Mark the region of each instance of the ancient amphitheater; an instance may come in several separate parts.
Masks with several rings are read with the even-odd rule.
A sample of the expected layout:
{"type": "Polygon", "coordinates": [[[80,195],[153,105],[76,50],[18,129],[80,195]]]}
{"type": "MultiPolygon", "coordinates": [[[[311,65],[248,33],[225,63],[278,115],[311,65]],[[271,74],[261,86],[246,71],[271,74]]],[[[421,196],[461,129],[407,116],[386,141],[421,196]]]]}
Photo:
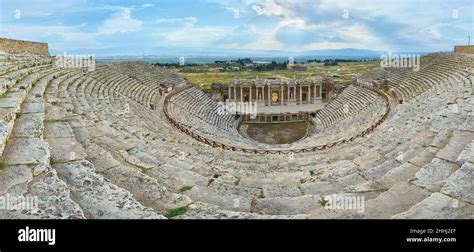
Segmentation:
{"type": "Polygon", "coordinates": [[[173,218],[256,218],[260,219],[353,218],[474,218],[474,104],[473,93],[474,55],[453,53],[433,54],[422,57],[420,71],[414,72],[410,69],[383,69],[359,76],[357,83],[348,87],[312,118],[315,128],[302,140],[286,145],[264,145],[239,134],[234,116],[217,114],[218,106],[203,91],[187,84],[183,77],[142,62],[96,63],[95,70],[56,67],[54,58],[45,54],[2,52],[0,56],[0,147],[1,155],[0,178],[0,196],[9,195],[35,196],[39,197],[39,207],[32,210],[0,210],[0,218],[91,218],[164,218],[177,211],[173,218]],[[326,195],[363,196],[365,208],[362,212],[326,208],[321,201],[326,195]]]}

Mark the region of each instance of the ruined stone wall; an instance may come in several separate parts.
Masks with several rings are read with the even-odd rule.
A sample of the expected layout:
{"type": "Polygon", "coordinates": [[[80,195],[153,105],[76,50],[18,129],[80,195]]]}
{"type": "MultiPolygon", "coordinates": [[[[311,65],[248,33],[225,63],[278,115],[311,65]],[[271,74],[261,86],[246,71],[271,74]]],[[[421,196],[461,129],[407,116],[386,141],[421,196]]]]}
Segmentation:
{"type": "Polygon", "coordinates": [[[34,54],[49,55],[48,47],[48,43],[33,42],[29,41],[17,40],[4,38],[0,38],[0,51],[2,51],[10,53],[29,53],[34,54]]]}
{"type": "Polygon", "coordinates": [[[456,53],[461,53],[474,54],[474,45],[468,45],[470,46],[464,45],[466,46],[455,46],[454,51],[456,53]]]}

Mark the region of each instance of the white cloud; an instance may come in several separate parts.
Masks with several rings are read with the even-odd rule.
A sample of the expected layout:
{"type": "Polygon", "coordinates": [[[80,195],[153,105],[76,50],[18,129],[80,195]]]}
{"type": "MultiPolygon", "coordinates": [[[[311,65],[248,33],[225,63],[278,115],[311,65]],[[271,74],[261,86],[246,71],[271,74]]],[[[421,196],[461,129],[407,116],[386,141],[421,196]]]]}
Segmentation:
{"type": "Polygon", "coordinates": [[[289,9],[285,9],[292,6],[291,2],[287,1],[264,0],[262,0],[262,1],[258,1],[259,3],[252,6],[252,9],[259,15],[272,16],[272,15],[276,16],[280,16],[283,17],[287,11],[289,9]]]}
{"type": "Polygon", "coordinates": [[[153,7],[154,5],[150,3],[146,3],[146,4],[141,5],[141,7],[146,8],[153,7]]]}
{"type": "Polygon", "coordinates": [[[252,6],[252,8],[259,16],[264,14],[264,13],[260,6],[256,5],[252,6]]]}
{"type": "Polygon", "coordinates": [[[170,45],[175,46],[187,46],[205,47],[210,45],[220,38],[225,34],[229,32],[229,29],[226,27],[201,27],[185,26],[180,29],[175,29],[171,31],[165,32],[155,32],[153,35],[158,38],[158,37],[163,39],[166,41],[160,41],[160,44],[164,42],[170,45]]]}
{"type": "Polygon", "coordinates": [[[350,40],[365,41],[369,42],[377,39],[377,37],[372,34],[368,28],[364,25],[360,23],[356,23],[350,26],[341,27],[338,33],[340,36],[344,36],[350,40]]]}
{"type": "Polygon", "coordinates": [[[100,25],[98,29],[98,33],[108,35],[116,33],[124,33],[138,31],[142,29],[143,22],[139,20],[131,18],[130,10],[125,10],[122,12],[118,12],[114,14],[100,25]]]}

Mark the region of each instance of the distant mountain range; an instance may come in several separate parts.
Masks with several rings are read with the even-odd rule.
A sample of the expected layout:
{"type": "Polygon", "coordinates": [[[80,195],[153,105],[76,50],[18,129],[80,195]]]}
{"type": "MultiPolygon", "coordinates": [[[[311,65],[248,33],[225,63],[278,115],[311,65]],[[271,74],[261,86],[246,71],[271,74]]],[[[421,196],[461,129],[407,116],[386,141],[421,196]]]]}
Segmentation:
{"type": "MultiPolygon", "coordinates": [[[[242,58],[248,57],[256,60],[269,61],[273,60],[282,62],[292,56],[297,61],[305,61],[309,59],[328,59],[332,58],[351,59],[379,59],[382,54],[386,52],[363,49],[346,48],[344,49],[331,49],[304,51],[299,51],[261,50],[239,49],[213,48],[188,48],[166,47],[160,47],[138,50],[135,48],[116,48],[96,49],[79,49],[67,51],[67,54],[95,55],[97,59],[112,61],[117,60],[123,60],[144,59],[148,61],[173,62],[177,62],[180,57],[185,57],[190,62],[208,63],[217,60],[222,60],[242,58]]],[[[50,52],[53,55],[64,55],[63,51],[51,49],[50,52]]],[[[427,54],[427,52],[404,52],[403,53],[422,54],[427,54]]],[[[395,53],[402,53],[402,52],[392,52],[395,53]]]]}

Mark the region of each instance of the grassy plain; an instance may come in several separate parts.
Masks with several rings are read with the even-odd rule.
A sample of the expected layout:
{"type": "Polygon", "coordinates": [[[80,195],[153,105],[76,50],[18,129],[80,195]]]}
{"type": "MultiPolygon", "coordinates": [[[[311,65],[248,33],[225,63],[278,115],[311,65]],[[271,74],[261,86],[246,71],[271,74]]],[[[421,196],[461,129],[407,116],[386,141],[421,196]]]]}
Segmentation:
{"type": "Polygon", "coordinates": [[[253,79],[257,77],[260,79],[265,79],[271,77],[286,79],[305,79],[323,76],[338,76],[334,78],[336,83],[343,84],[350,82],[355,79],[356,74],[368,71],[379,66],[378,61],[372,61],[370,62],[339,62],[337,66],[326,66],[322,63],[316,63],[298,64],[299,66],[303,66],[309,68],[305,71],[297,72],[287,69],[283,70],[263,71],[255,71],[247,70],[222,72],[215,68],[210,68],[204,65],[195,67],[175,68],[171,68],[169,69],[185,76],[189,83],[205,89],[209,88],[212,83],[219,83],[224,84],[233,79],[253,79]]]}

